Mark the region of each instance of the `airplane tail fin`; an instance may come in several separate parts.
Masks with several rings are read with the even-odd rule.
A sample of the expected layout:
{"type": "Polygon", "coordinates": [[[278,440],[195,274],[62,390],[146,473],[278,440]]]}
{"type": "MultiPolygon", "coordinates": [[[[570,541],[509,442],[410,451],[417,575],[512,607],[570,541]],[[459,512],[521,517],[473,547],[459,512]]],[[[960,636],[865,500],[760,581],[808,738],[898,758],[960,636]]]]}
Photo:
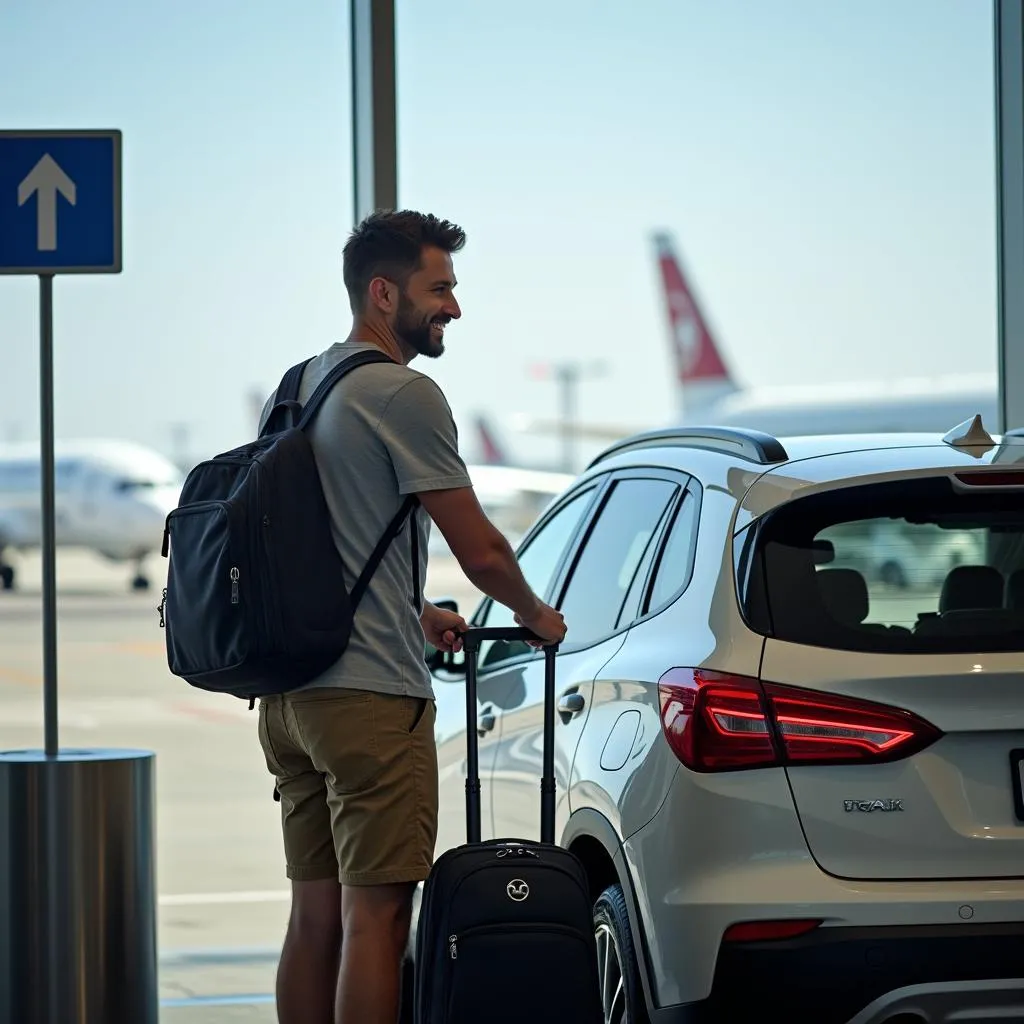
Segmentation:
{"type": "Polygon", "coordinates": [[[481,454],[481,461],[488,465],[509,465],[506,453],[496,440],[485,416],[479,414],[475,417],[474,422],[481,454]]]}
{"type": "Polygon", "coordinates": [[[716,400],[735,391],[737,387],[701,310],[676,253],[672,238],[666,233],[656,233],[653,240],[660,272],[678,393],[683,413],[691,418],[716,400]]]}

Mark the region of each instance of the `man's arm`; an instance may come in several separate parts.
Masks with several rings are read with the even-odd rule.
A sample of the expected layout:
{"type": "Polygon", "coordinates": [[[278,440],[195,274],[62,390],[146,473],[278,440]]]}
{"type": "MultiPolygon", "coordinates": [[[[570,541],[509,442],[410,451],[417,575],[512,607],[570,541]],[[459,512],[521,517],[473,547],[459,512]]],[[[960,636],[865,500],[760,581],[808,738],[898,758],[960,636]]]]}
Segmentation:
{"type": "Polygon", "coordinates": [[[526,583],[510,545],[486,516],[477,499],[463,461],[458,452],[457,436],[450,409],[435,382],[422,376],[403,385],[390,400],[378,426],[378,435],[389,451],[401,494],[415,494],[444,537],[468,579],[482,592],[515,612],[516,620],[545,640],[561,642],[566,632],[562,614],[542,602],[526,583]]]}
{"type": "Polygon", "coordinates": [[[443,536],[470,582],[484,593],[508,607],[525,622],[537,616],[544,605],[526,582],[511,547],[505,538],[489,520],[481,507],[472,487],[419,492],[418,498],[443,536]]]}

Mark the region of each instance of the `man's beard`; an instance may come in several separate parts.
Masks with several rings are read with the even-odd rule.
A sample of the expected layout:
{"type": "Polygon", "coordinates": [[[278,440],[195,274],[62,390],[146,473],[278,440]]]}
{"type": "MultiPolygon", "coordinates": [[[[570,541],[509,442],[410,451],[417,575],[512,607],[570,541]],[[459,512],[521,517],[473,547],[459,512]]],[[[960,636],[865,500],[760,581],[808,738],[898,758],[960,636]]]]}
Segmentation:
{"type": "Polygon", "coordinates": [[[404,295],[400,296],[394,331],[397,337],[419,354],[431,358],[438,358],[444,351],[443,335],[440,339],[433,338],[430,318],[425,319],[417,313],[412,303],[404,295]]]}

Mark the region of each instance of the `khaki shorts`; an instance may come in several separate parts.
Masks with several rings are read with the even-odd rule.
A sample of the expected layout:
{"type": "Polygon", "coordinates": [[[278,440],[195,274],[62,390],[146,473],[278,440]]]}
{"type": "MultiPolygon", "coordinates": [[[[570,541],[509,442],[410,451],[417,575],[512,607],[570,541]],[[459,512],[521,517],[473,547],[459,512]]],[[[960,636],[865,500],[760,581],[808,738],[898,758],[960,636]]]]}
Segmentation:
{"type": "Polygon", "coordinates": [[[431,869],[437,830],[438,791],[437,760],[434,733],[435,705],[427,699],[337,688],[316,688],[262,699],[259,706],[259,737],[269,771],[275,776],[280,797],[287,877],[294,880],[337,878],[344,885],[367,885],[422,881],[431,869]]]}

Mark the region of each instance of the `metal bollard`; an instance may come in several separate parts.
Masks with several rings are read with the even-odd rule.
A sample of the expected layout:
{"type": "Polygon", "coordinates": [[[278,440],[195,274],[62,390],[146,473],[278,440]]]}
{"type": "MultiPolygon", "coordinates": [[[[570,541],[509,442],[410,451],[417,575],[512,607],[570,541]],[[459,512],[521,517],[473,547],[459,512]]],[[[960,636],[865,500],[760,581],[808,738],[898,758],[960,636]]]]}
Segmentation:
{"type": "Polygon", "coordinates": [[[156,905],[154,851],[154,754],[145,751],[112,749],[83,750],[63,749],[53,758],[38,750],[0,752],[0,1024],[158,1024],[156,905]]]}

